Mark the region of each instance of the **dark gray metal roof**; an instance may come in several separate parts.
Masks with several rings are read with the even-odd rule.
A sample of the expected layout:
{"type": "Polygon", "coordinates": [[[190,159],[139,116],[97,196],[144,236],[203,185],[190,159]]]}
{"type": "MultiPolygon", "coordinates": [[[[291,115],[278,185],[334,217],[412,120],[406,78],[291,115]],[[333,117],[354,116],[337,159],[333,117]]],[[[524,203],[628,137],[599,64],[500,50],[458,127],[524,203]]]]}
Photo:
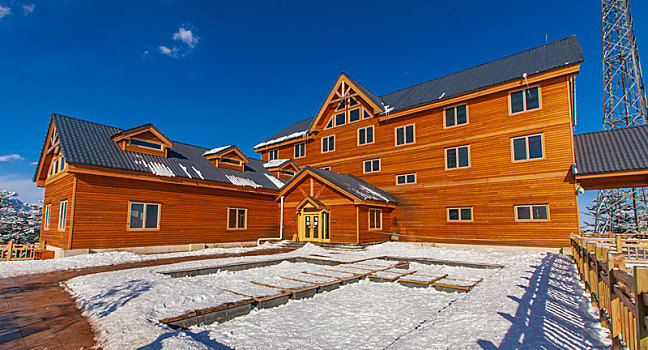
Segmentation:
{"type": "Polygon", "coordinates": [[[68,163],[87,165],[143,172],[157,175],[199,179],[237,185],[244,184],[251,187],[259,187],[277,190],[284,181],[279,180],[263,167],[264,161],[257,159],[250,158],[244,172],[216,167],[202,155],[209,149],[172,141],[172,149],[168,150],[167,158],[157,156],[132,152],[123,150],[113,141],[112,136],[125,130],[53,113],[52,119],[58,134],[63,154],[68,163]]]}
{"type": "Polygon", "coordinates": [[[314,117],[295,122],[274,135],[263,142],[255,146],[255,148],[263,146],[265,144],[271,144],[277,142],[283,138],[290,139],[286,137],[296,133],[306,132],[309,129],[314,117]]]}
{"type": "MultiPolygon", "coordinates": [[[[522,78],[523,73],[527,73],[528,77],[563,67],[581,63],[584,59],[584,55],[575,36],[570,37],[480,65],[381,96],[378,96],[343,72],[355,84],[371,99],[380,106],[389,106],[392,113],[398,111],[404,110],[458,96],[522,78]]],[[[301,131],[306,131],[310,128],[313,118],[295,123],[271,137],[265,142],[301,131]]]]}
{"type": "Polygon", "coordinates": [[[397,203],[399,202],[398,198],[387,192],[367,182],[349,174],[342,174],[308,166],[304,166],[286,185],[295,180],[301,174],[306,171],[310,171],[318,175],[336,185],[360,199],[365,200],[372,200],[390,203],[397,203]]]}
{"type": "Polygon", "coordinates": [[[367,96],[376,104],[380,107],[382,111],[385,111],[384,104],[383,100],[361,84],[357,81],[349,76],[349,75],[345,73],[341,73],[344,75],[353,83],[367,96]]]}
{"type": "Polygon", "coordinates": [[[579,175],[596,174],[614,172],[619,172],[648,169],[648,125],[634,127],[620,128],[603,131],[574,135],[574,142],[576,163],[576,167],[579,175]]]}

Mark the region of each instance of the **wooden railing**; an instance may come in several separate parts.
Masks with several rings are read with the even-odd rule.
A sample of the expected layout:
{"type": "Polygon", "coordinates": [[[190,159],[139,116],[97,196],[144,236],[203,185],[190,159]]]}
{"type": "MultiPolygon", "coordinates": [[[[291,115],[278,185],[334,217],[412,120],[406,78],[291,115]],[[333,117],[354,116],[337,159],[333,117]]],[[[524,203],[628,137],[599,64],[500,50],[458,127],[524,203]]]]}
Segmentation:
{"type": "MultiPolygon", "coordinates": [[[[648,349],[648,329],[646,316],[648,311],[648,267],[634,266],[630,274],[626,268],[626,253],[621,251],[626,245],[622,240],[618,245],[616,238],[613,246],[588,237],[583,237],[572,235],[571,240],[572,254],[577,265],[580,277],[591,294],[592,303],[600,309],[600,317],[602,325],[610,329],[613,337],[613,348],[618,349],[625,347],[631,350],[648,349]]],[[[648,246],[648,242],[638,244],[648,246]]]]}
{"type": "Polygon", "coordinates": [[[33,244],[14,244],[11,240],[9,243],[4,245],[0,245],[0,261],[25,260],[32,260],[36,258],[39,252],[45,251],[46,243],[44,242],[33,244]]]}

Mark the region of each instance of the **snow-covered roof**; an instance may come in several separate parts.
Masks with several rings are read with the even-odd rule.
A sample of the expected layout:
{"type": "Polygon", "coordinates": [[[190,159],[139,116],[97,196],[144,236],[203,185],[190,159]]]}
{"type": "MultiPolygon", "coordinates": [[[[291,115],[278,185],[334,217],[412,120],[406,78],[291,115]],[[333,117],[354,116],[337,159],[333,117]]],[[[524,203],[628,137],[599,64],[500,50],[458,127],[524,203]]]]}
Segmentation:
{"type": "Polygon", "coordinates": [[[232,147],[232,145],[226,145],[228,146],[217,147],[205,152],[203,155],[206,156],[216,154],[228,148],[232,147]]]}
{"type": "Polygon", "coordinates": [[[279,167],[291,161],[291,159],[277,159],[269,161],[263,165],[266,168],[272,168],[279,167]]]}
{"type": "Polygon", "coordinates": [[[278,138],[265,141],[254,146],[254,148],[257,148],[266,146],[274,144],[293,139],[305,136],[307,132],[307,130],[296,132],[295,132],[291,134],[283,136],[278,138]]]}

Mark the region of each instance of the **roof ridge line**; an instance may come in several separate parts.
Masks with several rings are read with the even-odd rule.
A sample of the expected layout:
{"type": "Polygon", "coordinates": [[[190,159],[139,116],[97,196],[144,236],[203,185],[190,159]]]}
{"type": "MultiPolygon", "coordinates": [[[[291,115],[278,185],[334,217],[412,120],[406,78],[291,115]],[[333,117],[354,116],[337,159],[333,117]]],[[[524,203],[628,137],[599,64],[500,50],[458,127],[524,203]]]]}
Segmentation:
{"type": "Polygon", "coordinates": [[[644,127],[648,127],[648,123],[643,125],[636,125],[619,128],[609,129],[606,130],[592,131],[587,132],[578,134],[574,134],[574,136],[578,136],[591,134],[598,133],[615,131],[619,131],[644,127]]]}

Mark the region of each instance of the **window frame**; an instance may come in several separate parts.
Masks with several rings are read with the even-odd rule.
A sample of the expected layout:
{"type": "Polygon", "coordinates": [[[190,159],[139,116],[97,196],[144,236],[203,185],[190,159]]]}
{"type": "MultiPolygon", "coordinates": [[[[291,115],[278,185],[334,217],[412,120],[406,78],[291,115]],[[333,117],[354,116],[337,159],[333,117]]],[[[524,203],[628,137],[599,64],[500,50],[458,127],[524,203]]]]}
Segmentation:
{"type": "Polygon", "coordinates": [[[368,119],[372,117],[372,115],[366,108],[362,107],[362,120],[368,119]]]}
{"type": "Polygon", "coordinates": [[[270,161],[278,159],[278,148],[275,148],[268,150],[268,161],[270,161]],[[274,154],[274,157],[271,156],[274,154]]]}
{"type": "Polygon", "coordinates": [[[443,129],[449,129],[461,126],[468,125],[469,123],[469,111],[468,104],[466,103],[461,103],[444,108],[443,115],[443,129]],[[463,106],[465,105],[466,107],[466,122],[462,124],[457,124],[457,113],[456,111],[458,106],[463,106]],[[449,127],[446,123],[446,114],[448,109],[453,109],[455,110],[455,114],[454,118],[455,124],[449,127]]]}
{"type": "Polygon", "coordinates": [[[159,151],[163,151],[164,149],[164,145],[159,143],[149,141],[140,139],[138,138],[129,138],[128,141],[129,145],[136,147],[140,147],[145,149],[149,149],[159,151]],[[131,141],[134,141],[142,143],[143,144],[135,144],[131,141]],[[148,145],[156,145],[160,147],[153,147],[148,145]]]}
{"type": "Polygon", "coordinates": [[[513,205],[515,222],[549,222],[550,220],[550,208],[549,203],[545,203],[543,204],[535,204],[513,205]],[[545,219],[535,219],[533,216],[533,207],[541,207],[539,206],[543,206],[546,208],[547,218],[545,219]],[[531,218],[529,219],[519,219],[518,214],[518,208],[520,208],[521,207],[528,207],[530,210],[530,214],[531,218]]]}
{"type": "Polygon", "coordinates": [[[394,128],[394,134],[395,140],[394,138],[394,143],[396,147],[411,145],[416,143],[416,128],[415,123],[411,123],[413,124],[409,124],[397,127],[394,128]],[[413,138],[412,142],[407,143],[407,137],[406,128],[410,126],[412,126],[412,134],[413,138]],[[404,131],[404,143],[402,144],[398,144],[398,130],[402,128],[404,131]]]}
{"type": "Polygon", "coordinates": [[[373,144],[375,143],[375,129],[374,125],[371,125],[357,129],[357,146],[363,146],[373,144]],[[370,142],[360,143],[360,131],[365,129],[365,142],[367,138],[367,134],[366,130],[368,130],[369,129],[373,130],[372,131],[372,142],[370,142]]]}
{"type": "Polygon", "coordinates": [[[294,145],[294,159],[304,158],[306,155],[306,146],[305,142],[301,142],[294,145]],[[297,150],[301,145],[302,151],[300,156],[297,155],[297,150]]]}
{"type": "Polygon", "coordinates": [[[380,172],[382,169],[381,158],[375,158],[371,159],[365,160],[363,162],[363,174],[368,174],[380,172]],[[372,170],[368,172],[366,170],[366,164],[367,162],[371,162],[371,168],[372,170]],[[377,160],[378,162],[378,170],[373,170],[373,162],[377,160]]]}
{"type": "Polygon", "coordinates": [[[242,165],[242,161],[238,159],[226,157],[221,157],[220,160],[220,162],[231,165],[241,166],[242,165]]]}
{"type": "Polygon", "coordinates": [[[358,105],[354,105],[353,107],[349,107],[346,112],[347,112],[347,124],[350,124],[358,122],[363,120],[363,115],[361,105],[358,103],[358,105]],[[355,111],[353,110],[358,110],[358,120],[352,121],[351,118],[351,111],[355,111]],[[355,107],[359,105],[360,105],[359,107],[355,107]]]}
{"type": "Polygon", "coordinates": [[[373,231],[377,231],[382,230],[382,225],[383,219],[382,214],[382,209],[374,208],[368,208],[368,230],[373,231]],[[376,211],[379,212],[378,219],[378,221],[380,225],[377,227],[373,227],[372,229],[372,217],[371,213],[376,211]]]}
{"type": "Polygon", "coordinates": [[[346,110],[342,110],[344,111],[334,113],[333,117],[332,118],[334,119],[333,126],[334,127],[342,126],[347,124],[347,117],[346,110]],[[344,115],[344,121],[340,124],[336,123],[338,122],[338,118],[337,117],[341,115],[344,115]]]}
{"type": "Polygon", "coordinates": [[[471,146],[469,145],[463,145],[459,146],[446,148],[444,150],[444,157],[445,165],[444,163],[445,170],[450,170],[467,169],[471,168],[472,164],[471,157],[471,146]],[[468,166],[459,166],[459,154],[458,150],[465,147],[468,149],[468,166]],[[448,151],[453,149],[457,150],[456,155],[456,162],[457,166],[453,168],[449,168],[448,165],[448,151]]]}
{"type": "Polygon", "coordinates": [[[534,85],[527,86],[521,89],[517,89],[508,93],[508,111],[510,116],[516,115],[528,112],[542,110],[543,106],[541,88],[539,84],[534,85]],[[512,94],[520,91],[525,91],[537,87],[538,91],[538,108],[531,109],[527,109],[527,105],[525,93],[523,92],[523,110],[518,112],[512,112],[512,101],[511,96],[512,94]]]}
{"type": "Polygon", "coordinates": [[[446,210],[446,221],[450,223],[467,223],[474,222],[474,211],[472,206],[464,206],[462,207],[447,207],[446,210]],[[461,211],[465,209],[470,209],[471,216],[471,220],[463,220],[461,216],[461,211]],[[453,210],[458,210],[459,215],[457,220],[451,220],[450,217],[450,211],[453,210]]]}
{"type": "Polygon", "coordinates": [[[532,161],[544,160],[546,157],[545,143],[544,132],[537,133],[528,135],[513,137],[510,138],[510,150],[511,154],[510,158],[512,163],[516,163],[532,161]],[[530,153],[529,150],[529,138],[534,136],[541,136],[542,157],[536,158],[529,158],[530,153]],[[525,148],[527,159],[516,160],[515,157],[514,139],[525,139],[525,148]]]}
{"type": "Polygon", "coordinates": [[[130,201],[129,199],[128,203],[127,222],[127,231],[159,231],[160,229],[161,209],[162,203],[152,202],[130,201]],[[143,204],[143,209],[142,228],[131,228],[132,204],[143,204]],[[147,210],[148,205],[154,205],[158,206],[156,223],[156,228],[146,228],[147,210]]]}
{"type": "Polygon", "coordinates": [[[401,174],[397,174],[395,177],[395,185],[397,186],[401,186],[408,185],[417,184],[417,173],[415,172],[413,173],[401,174]],[[407,182],[407,178],[409,175],[413,175],[414,177],[414,182],[407,182]],[[405,181],[404,183],[400,183],[398,182],[398,178],[400,177],[403,176],[405,177],[405,181]]]}
{"type": "Polygon", "coordinates": [[[331,166],[323,166],[325,167],[321,167],[320,169],[328,171],[331,171],[331,166]]]}
{"type": "Polygon", "coordinates": [[[321,153],[327,153],[334,152],[335,150],[335,134],[327,136],[321,138],[321,153]],[[324,146],[325,142],[327,143],[327,147],[328,145],[328,140],[329,138],[333,138],[333,148],[326,151],[324,151],[324,146]],[[327,141],[325,141],[326,139],[327,141]]]}
{"type": "Polygon", "coordinates": [[[67,199],[65,200],[61,200],[59,204],[59,212],[58,219],[59,217],[58,226],[58,231],[66,231],[66,227],[67,211],[68,203],[67,199]],[[65,210],[62,209],[65,208],[65,210]]]}
{"type": "Polygon", "coordinates": [[[228,207],[227,212],[227,219],[226,223],[227,227],[227,230],[247,230],[248,216],[248,208],[238,207],[228,207]],[[245,212],[244,221],[244,227],[237,227],[231,228],[230,225],[230,211],[232,210],[236,210],[237,219],[236,222],[238,226],[238,215],[240,210],[242,210],[245,212]]]}
{"type": "Polygon", "coordinates": [[[49,230],[50,226],[51,210],[51,203],[47,203],[44,208],[43,223],[43,230],[49,230]]]}

